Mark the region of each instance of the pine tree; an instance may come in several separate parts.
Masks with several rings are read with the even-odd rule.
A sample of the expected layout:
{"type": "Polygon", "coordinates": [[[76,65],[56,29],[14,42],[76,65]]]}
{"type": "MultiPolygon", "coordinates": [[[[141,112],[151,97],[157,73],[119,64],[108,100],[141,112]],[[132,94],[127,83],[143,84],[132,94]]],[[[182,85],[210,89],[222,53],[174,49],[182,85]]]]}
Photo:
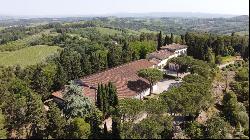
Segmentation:
{"type": "Polygon", "coordinates": [[[57,139],[64,138],[65,134],[64,129],[66,125],[66,121],[64,117],[62,116],[62,112],[60,110],[56,105],[55,103],[51,103],[50,105],[49,103],[49,109],[47,113],[48,123],[47,129],[45,130],[47,130],[47,134],[57,139]]]}
{"type": "Polygon", "coordinates": [[[157,50],[159,51],[161,49],[162,45],[162,35],[161,30],[158,36],[158,41],[157,50]]]}

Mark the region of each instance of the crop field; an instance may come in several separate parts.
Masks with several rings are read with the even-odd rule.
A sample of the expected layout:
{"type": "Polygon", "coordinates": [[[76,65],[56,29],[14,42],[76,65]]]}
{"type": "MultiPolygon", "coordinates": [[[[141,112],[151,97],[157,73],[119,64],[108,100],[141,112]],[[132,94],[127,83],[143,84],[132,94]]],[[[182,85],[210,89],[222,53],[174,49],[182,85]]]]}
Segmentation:
{"type": "Polygon", "coordinates": [[[9,66],[15,65],[19,64],[21,67],[25,67],[29,65],[33,65],[44,61],[47,57],[56,53],[60,48],[57,46],[38,45],[36,46],[34,46],[25,48],[15,51],[10,52],[6,51],[4,52],[0,52],[0,65],[9,66]]]}

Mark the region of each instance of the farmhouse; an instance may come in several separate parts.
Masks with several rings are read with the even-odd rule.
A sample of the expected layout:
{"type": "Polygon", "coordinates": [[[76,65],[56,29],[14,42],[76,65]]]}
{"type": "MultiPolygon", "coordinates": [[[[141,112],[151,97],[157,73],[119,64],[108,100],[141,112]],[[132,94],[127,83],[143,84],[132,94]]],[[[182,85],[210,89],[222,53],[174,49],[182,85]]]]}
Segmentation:
{"type": "MultiPolygon", "coordinates": [[[[137,98],[139,99],[145,96],[149,95],[150,89],[149,82],[145,79],[138,76],[137,73],[139,70],[147,68],[157,68],[162,69],[166,64],[169,59],[186,53],[186,46],[182,45],[175,44],[171,45],[162,47],[162,50],[151,53],[147,55],[147,59],[143,59],[135,61],[113,68],[97,73],[84,77],[81,79],[75,80],[75,83],[82,87],[84,95],[89,97],[94,100],[96,99],[96,95],[98,84],[103,83],[101,84],[106,84],[110,81],[116,86],[118,94],[118,98],[137,98]]],[[[62,95],[63,89],[62,90],[52,93],[53,99],[60,102],[63,101],[62,95]]],[[[153,85],[153,92],[157,89],[157,85],[153,85]]]]}

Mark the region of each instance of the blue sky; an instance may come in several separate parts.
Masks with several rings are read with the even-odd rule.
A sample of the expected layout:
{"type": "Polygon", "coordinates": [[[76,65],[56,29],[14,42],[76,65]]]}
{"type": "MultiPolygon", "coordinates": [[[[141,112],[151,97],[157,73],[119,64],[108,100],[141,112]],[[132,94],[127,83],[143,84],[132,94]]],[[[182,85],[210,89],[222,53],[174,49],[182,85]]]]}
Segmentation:
{"type": "Polygon", "coordinates": [[[0,15],[38,15],[42,16],[47,15],[86,15],[105,14],[125,12],[147,13],[148,12],[193,12],[212,13],[241,15],[242,14],[249,15],[249,0],[0,0],[0,15]]]}

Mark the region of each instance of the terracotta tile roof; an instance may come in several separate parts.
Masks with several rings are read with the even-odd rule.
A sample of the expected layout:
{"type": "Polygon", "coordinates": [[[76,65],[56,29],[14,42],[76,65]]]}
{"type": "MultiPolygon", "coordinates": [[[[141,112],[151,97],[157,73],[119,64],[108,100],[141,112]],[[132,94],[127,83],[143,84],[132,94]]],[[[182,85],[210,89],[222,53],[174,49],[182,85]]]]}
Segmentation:
{"type": "Polygon", "coordinates": [[[166,49],[170,51],[173,51],[182,49],[187,48],[187,45],[173,44],[169,44],[171,45],[162,46],[161,49],[166,49]]]}
{"type": "Polygon", "coordinates": [[[162,61],[156,58],[152,58],[151,60],[150,58],[150,62],[152,62],[156,65],[157,65],[162,61]]]}
{"type": "MultiPolygon", "coordinates": [[[[118,94],[118,98],[125,98],[132,97],[138,94],[142,91],[148,88],[149,88],[149,82],[146,80],[142,78],[137,75],[138,70],[151,67],[156,64],[145,59],[143,59],[132,62],[101,72],[97,73],[84,77],[81,79],[83,86],[83,94],[94,99],[95,95],[95,89],[93,88],[97,88],[99,82],[100,83],[107,84],[110,80],[116,86],[118,94]]],[[[62,98],[61,91],[57,91],[59,92],[54,92],[52,95],[59,98],[62,98]]]]}
{"type": "Polygon", "coordinates": [[[58,91],[54,92],[53,91],[52,96],[54,96],[60,99],[64,99],[62,97],[61,91],[62,93],[62,90],[58,91]]]}
{"type": "Polygon", "coordinates": [[[147,55],[148,58],[150,59],[155,58],[161,60],[163,60],[174,54],[174,53],[167,50],[159,50],[161,51],[156,51],[147,55]]]}

